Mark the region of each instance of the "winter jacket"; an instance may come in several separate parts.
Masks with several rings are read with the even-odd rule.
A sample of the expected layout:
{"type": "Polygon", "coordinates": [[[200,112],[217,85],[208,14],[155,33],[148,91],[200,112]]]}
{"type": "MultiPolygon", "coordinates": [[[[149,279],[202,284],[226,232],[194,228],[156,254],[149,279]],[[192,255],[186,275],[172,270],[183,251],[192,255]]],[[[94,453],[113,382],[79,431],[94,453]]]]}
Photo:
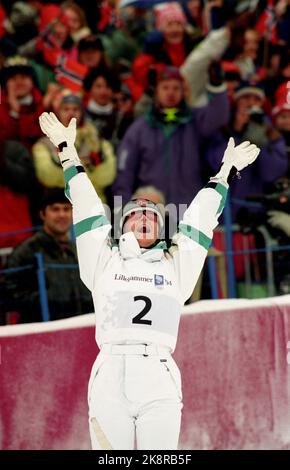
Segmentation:
{"type": "Polygon", "coordinates": [[[120,145],[118,152],[118,172],[116,181],[113,187],[113,195],[122,196],[122,202],[126,203],[139,186],[153,186],[164,194],[167,203],[182,204],[188,205],[191,201],[192,195],[197,193],[203,185],[203,163],[201,157],[201,148],[205,140],[228,120],[229,107],[226,93],[220,93],[213,96],[208,106],[196,109],[192,108],[186,108],[178,122],[172,123],[161,122],[152,108],[146,116],[138,118],[129,128],[120,145]]]}
{"type": "MultiPolygon", "coordinates": [[[[272,141],[270,141],[265,145],[261,147],[261,152],[258,159],[254,163],[243,170],[241,181],[236,178],[232,181],[230,194],[232,202],[232,211],[233,221],[235,221],[236,215],[240,207],[245,206],[242,202],[248,196],[254,194],[264,194],[265,184],[271,182],[287,173],[288,164],[288,160],[286,147],[284,139],[282,138],[272,141]],[[237,199],[240,201],[235,201],[237,199]]],[[[219,132],[209,140],[206,152],[206,159],[210,167],[212,175],[220,167],[220,157],[223,153],[227,145],[228,138],[223,132],[219,132]]],[[[236,145],[245,140],[242,135],[233,134],[236,145]]]]}
{"type": "Polygon", "coordinates": [[[34,87],[32,94],[33,99],[31,105],[22,105],[18,117],[14,117],[13,113],[11,113],[5,92],[0,95],[2,100],[0,108],[0,138],[5,139],[18,140],[30,149],[33,143],[41,136],[41,132],[38,121],[39,116],[44,110],[42,103],[42,96],[38,90],[34,87]]]}
{"type": "MultiPolygon", "coordinates": [[[[113,183],[116,175],[116,159],[111,144],[107,141],[99,138],[97,131],[91,123],[86,123],[77,129],[76,147],[92,183],[104,203],[106,202],[105,189],[113,183]]],[[[37,177],[40,183],[47,187],[57,187],[64,188],[65,184],[62,169],[55,146],[46,137],[39,140],[32,148],[33,158],[37,177]]]]}
{"type": "Polygon", "coordinates": [[[21,143],[14,141],[1,141],[0,146],[0,232],[2,235],[0,238],[0,247],[13,247],[31,235],[29,232],[18,234],[11,233],[7,236],[3,236],[5,232],[13,232],[25,229],[30,229],[32,225],[29,200],[32,195],[33,190],[36,181],[31,157],[27,149],[21,143]]]}
{"type": "Polygon", "coordinates": [[[148,84],[148,73],[151,68],[155,68],[158,70],[161,64],[172,65],[170,66],[181,67],[185,60],[188,54],[190,54],[196,43],[189,35],[185,34],[184,41],[178,44],[168,44],[164,39],[162,33],[154,31],[147,36],[145,44],[144,52],[136,56],[132,65],[132,75],[128,78],[125,81],[131,92],[134,101],[138,101],[145,91],[148,84]]]}
{"type": "Polygon", "coordinates": [[[16,248],[11,255],[8,261],[8,268],[17,268],[23,266],[30,266],[30,269],[8,274],[6,278],[9,302],[8,309],[19,312],[21,323],[41,321],[40,299],[37,278],[37,264],[35,254],[42,253],[44,264],[61,264],[65,269],[49,268],[45,268],[45,275],[50,315],[50,319],[54,320],[92,312],[92,306],[90,293],[79,279],[79,272],[77,264],[77,259],[74,244],[70,241],[61,243],[44,231],[42,230],[16,248]],[[65,265],[76,265],[74,268],[70,267],[66,268],[65,265]]]}

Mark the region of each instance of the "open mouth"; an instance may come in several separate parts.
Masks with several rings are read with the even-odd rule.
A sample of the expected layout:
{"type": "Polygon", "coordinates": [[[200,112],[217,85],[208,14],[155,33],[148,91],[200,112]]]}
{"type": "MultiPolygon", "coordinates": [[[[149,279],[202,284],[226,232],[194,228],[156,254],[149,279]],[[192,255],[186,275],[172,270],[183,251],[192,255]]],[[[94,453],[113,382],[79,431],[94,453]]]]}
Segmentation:
{"type": "Polygon", "coordinates": [[[150,228],[146,225],[143,225],[138,228],[138,232],[141,233],[145,234],[150,232],[150,228]]]}

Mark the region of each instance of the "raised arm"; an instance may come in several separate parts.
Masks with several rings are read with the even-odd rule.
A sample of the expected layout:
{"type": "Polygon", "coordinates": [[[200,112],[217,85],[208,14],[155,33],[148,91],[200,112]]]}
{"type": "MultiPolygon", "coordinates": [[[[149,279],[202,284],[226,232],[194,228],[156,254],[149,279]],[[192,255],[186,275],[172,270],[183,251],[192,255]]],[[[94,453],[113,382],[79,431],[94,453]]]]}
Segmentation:
{"type": "Polygon", "coordinates": [[[71,202],[73,206],[73,219],[75,234],[77,242],[77,248],[81,279],[91,291],[93,288],[95,275],[100,272],[111,255],[111,250],[109,246],[109,233],[111,229],[110,223],[106,217],[103,205],[94,188],[86,174],[85,170],[80,161],[74,144],[76,136],[76,119],[72,118],[67,128],[63,126],[53,113],[44,113],[39,117],[40,126],[42,130],[59,150],[59,156],[64,172],[65,184],[65,194],[71,202]]]}
{"type": "Polygon", "coordinates": [[[184,214],[183,218],[179,224],[179,229],[177,234],[173,238],[173,245],[170,252],[179,278],[180,288],[184,302],[188,299],[192,292],[198,279],[212,241],[213,231],[218,224],[218,219],[224,207],[229,183],[232,178],[241,170],[253,162],[257,157],[260,150],[254,145],[247,141],[235,146],[234,139],[230,138],[228,145],[223,157],[221,169],[196,196],[184,214]]]}

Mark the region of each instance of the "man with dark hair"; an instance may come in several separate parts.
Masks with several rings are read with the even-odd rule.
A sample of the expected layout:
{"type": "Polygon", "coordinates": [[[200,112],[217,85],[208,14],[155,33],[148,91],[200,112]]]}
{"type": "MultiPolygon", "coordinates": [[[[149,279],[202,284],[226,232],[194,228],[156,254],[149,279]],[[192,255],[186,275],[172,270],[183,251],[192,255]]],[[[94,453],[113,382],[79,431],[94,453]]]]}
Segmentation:
{"type": "Polygon", "coordinates": [[[68,238],[68,231],[72,221],[72,209],[70,204],[61,189],[54,189],[46,193],[41,205],[40,216],[43,221],[43,226],[41,230],[16,248],[8,260],[8,268],[18,268],[30,265],[30,268],[10,273],[7,277],[7,286],[9,301],[9,309],[19,313],[19,322],[41,321],[42,317],[39,288],[37,280],[37,260],[36,253],[41,253],[45,269],[45,278],[49,312],[51,321],[85,313],[91,313],[93,309],[90,292],[79,279],[75,246],[68,238]]]}

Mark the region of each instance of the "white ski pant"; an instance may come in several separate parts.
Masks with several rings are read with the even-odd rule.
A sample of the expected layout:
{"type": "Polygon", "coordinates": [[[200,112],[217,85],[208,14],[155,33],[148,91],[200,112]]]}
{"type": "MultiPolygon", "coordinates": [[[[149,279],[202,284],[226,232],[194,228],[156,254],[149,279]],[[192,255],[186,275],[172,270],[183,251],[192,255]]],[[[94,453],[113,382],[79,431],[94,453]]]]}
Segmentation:
{"type": "Polygon", "coordinates": [[[180,372],[178,368],[167,349],[155,345],[129,344],[119,345],[105,344],[102,348],[92,369],[88,392],[89,410],[89,423],[92,449],[104,449],[127,450],[133,449],[154,450],[177,450],[181,418],[182,398],[180,372]]]}

